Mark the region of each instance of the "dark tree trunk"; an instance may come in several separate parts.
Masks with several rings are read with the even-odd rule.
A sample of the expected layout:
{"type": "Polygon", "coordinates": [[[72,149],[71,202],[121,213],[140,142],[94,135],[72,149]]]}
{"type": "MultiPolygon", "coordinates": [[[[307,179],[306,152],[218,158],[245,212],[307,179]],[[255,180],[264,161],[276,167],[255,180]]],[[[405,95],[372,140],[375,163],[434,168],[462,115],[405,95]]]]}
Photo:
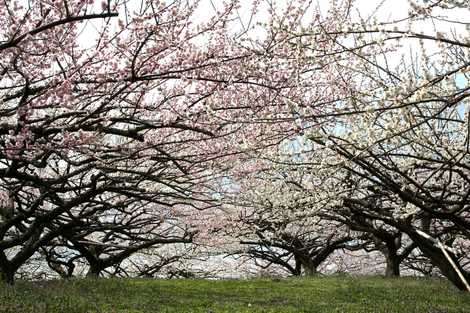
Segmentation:
{"type": "MultiPolygon", "coordinates": [[[[468,291],[464,283],[459,275],[447,258],[442,252],[439,248],[435,247],[433,243],[428,240],[423,238],[417,234],[413,233],[409,233],[410,238],[415,241],[417,245],[424,255],[428,257],[433,265],[439,268],[441,272],[454,286],[460,290],[464,291],[468,291]]],[[[467,282],[470,282],[470,273],[469,273],[461,267],[458,261],[452,253],[448,252],[449,255],[460,272],[464,277],[467,282]]]]}
{"type": "Polygon", "coordinates": [[[304,272],[306,276],[313,276],[317,274],[318,272],[317,273],[317,268],[312,266],[310,265],[312,264],[306,264],[308,265],[304,265],[304,272]]]}
{"type": "Polygon", "coordinates": [[[14,266],[16,265],[9,260],[8,260],[4,252],[0,250],[0,278],[2,282],[8,285],[13,285],[14,283],[14,277],[17,270],[19,266],[14,266]]]}
{"type": "Polygon", "coordinates": [[[386,261],[385,277],[399,277],[400,275],[400,266],[401,260],[399,256],[398,255],[398,248],[395,243],[395,239],[393,239],[386,242],[382,252],[384,254],[386,261]]]}
{"type": "Polygon", "coordinates": [[[299,276],[301,275],[302,265],[302,264],[298,256],[296,255],[294,255],[295,263],[295,267],[293,272],[291,273],[295,276],[299,276]]]}
{"type": "Polygon", "coordinates": [[[308,256],[303,256],[299,258],[300,261],[302,266],[304,275],[307,276],[315,276],[313,275],[317,274],[317,267],[308,256]]]}
{"type": "Polygon", "coordinates": [[[14,271],[3,269],[0,270],[1,276],[1,278],[2,282],[8,285],[13,285],[14,283],[14,281],[15,271],[14,271]]]}
{"type": "Polygon", "coordinates": [[[400,258],[395,254],[393,255],[389,254],[391,255],[386,256],[386,263],[385,276],[388,277],[399,277],[400,275],[400,258]]]}
{"type": "Polygon", "coordinates": [[[66,278],[68,279],[73,277],[73,273],[75,268],[75,264],[72,262],[68,262],[67,267],[67,276],[66,278]]]}
{"type": "Polygon", "coordinates": [[[94,278],[98,278],[101,272],[102,272],[102,268],[97,264],[91,264],[89,269],[86,275],[87,277],[94,278]]]}
{"type": "MultiPolygon", "coordinates": [[[[432,251],[423,251],[427,249],[420,246],[424,254],[428,256],[433,264],[440,269],[441,273],[447,278],[460,290],[464,291],[468,291],[465,285],[457,272],[446,257],[444,256],[442,252],[432,251]]],[[[458,269],[464,277],[468,283],[470,280],[470,274],[463,269],[455,258],[455,257],[451,256],[454,262],[458,269]]]]}

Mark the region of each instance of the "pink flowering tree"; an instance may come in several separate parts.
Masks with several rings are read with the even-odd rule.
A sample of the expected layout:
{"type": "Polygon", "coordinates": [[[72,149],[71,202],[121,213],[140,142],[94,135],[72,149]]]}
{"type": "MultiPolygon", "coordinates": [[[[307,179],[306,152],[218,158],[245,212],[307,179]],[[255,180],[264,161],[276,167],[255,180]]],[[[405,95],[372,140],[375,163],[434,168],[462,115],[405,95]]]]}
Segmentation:
{"type": "Polygon", "coordinates": [[[195,211],[213,208],[220,204],[216,196],[216,186],[229,163],[240,159],[240,155],[260,155],[264,148],[275,146],[284,139],[301,130],[292,99],[316,97],[317,82],[298,79],[315,76],[310,70],[318,67],[316,60],[300,62],[290,53],[296,44],[289,39],[290,29],[297,28],[307,4],[293,0],[282,14],[272,10],[266,24],[251,27],[237,18],[238,1],[229,1],[215,8],[209,16],[198,1],[145,1],[138,3],[122,1],[64,1],[5,2],[0,5],[2,33],[0,39],[1,76],[0,173],[1,216],[0,223],[0,270],[4,281],[11,283],[18,268],[38,251],[51,252],[60,247],[74,250],[72,259],[85,257],[95,274],[141,248],[178,241],[188,242],[198,230],[186,225],[195,211]],[[261,27],[263,36],[256,38],[257,27],[261,27]]]}
{"type": "MultiPolygon", "coordinates": [[[[236,1],[228,3],[202,22],[197,19],[198,2],[175,1],[169,4],[159,1],[145,1],[134,7],[124,1],[109,1],[98,4],[93,1],[45,1],[25,2],[15,1],[0,4],[2,31],[0,49],[2,64],[0,145],[1,170],[0,268],[3,280],[12,284],[14,274],[20,266],[41,248],[57,245],[65,245],[77,251],[92,264],[92,259],[102,269],[141,248],[147,248],[155,244],[190,240],[190,236],[178,220],[181,208],[203,209],[214,205],[208,183],[211,178],[211,160],[221,156],[227,144],[224,138],[233,132],[229,124],[220,124],[230,117],[220,109],[231,104],[223,90],[248,81],[247,75],[242,73],[243,62],[249,62],[250,53],[239,49],[228,32],[229,22],[237,5],[236,1]]],[[[248,87],[239,92],[252,92],[248,87]]]]}

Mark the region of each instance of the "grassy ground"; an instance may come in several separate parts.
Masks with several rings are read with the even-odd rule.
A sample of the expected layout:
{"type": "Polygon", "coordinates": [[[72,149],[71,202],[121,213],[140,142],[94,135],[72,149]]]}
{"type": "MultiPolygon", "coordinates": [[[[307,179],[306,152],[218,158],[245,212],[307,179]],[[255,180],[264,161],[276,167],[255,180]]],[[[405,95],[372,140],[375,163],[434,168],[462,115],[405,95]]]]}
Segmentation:
{"type": "Polygon", "coordinates": [[[0,313],[76,313],[95,312],[100,313],[189,312],[214,313],[225,312],[229,313],[244,312],[304,312],[387,313],[397,312],[418,313],[470,312],[470,295],[459,292],[443,280],[417,279],[411,278],[387,279],[376,277],[319,277],[310,279],[264,280],[224,280],[218,281],[196,280],[134,280],[116,279],[60,281],[18,282],[13,288],[0,285],[0,313]]]}

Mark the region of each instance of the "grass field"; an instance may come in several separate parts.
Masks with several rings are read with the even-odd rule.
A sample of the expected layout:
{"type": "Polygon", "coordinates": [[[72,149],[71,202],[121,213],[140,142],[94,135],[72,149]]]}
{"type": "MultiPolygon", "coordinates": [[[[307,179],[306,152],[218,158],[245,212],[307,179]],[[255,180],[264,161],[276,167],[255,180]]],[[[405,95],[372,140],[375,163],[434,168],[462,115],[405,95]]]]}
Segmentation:
{"type": "Polygon", "coordinates": [[[99,313],[188,312],[214,313],[223,312],[229,313],[240,312],[351,312],[358,313],[373,312],[436,313],[453,312],[470,313],[470,295],[458,291],[443,280],[410,278],[388,279],[377,277],[319,277],[312,278],[277,280],[268,279],[252,280],[222,280],[218,281],[198,280],[146,280],[114,279],[58,281],[19,282],[13,287],[0,286],[0,312],[23,313],[76,313],[95,312],[99,313]]]}

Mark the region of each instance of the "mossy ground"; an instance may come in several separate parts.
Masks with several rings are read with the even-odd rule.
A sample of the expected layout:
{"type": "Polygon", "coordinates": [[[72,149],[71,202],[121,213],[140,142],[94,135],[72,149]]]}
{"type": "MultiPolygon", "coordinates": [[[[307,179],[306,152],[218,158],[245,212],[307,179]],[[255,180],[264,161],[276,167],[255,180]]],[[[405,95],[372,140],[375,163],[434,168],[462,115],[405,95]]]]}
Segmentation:
{"type": "Polygon", "coordinates": [[[217,281],[203,280],[149,280],[127,279],[101,279],[97,280],[81,279],[66,281],[58,281],[18,282],[13,288],[0,285],[0,312],[19,313],[92,313],[196,312],[200,313],[269,312],[307,312],[324,313],[328,312],[361,313],[371,312],[384,313],[402,312],[411,313],[440,313],[449,312],[470,313],[470,295],[457,290],[444,280],[408,278],[388,279],[377,277],[351,277],[336,276],[294,279],[221,280],[217,281]]]}

